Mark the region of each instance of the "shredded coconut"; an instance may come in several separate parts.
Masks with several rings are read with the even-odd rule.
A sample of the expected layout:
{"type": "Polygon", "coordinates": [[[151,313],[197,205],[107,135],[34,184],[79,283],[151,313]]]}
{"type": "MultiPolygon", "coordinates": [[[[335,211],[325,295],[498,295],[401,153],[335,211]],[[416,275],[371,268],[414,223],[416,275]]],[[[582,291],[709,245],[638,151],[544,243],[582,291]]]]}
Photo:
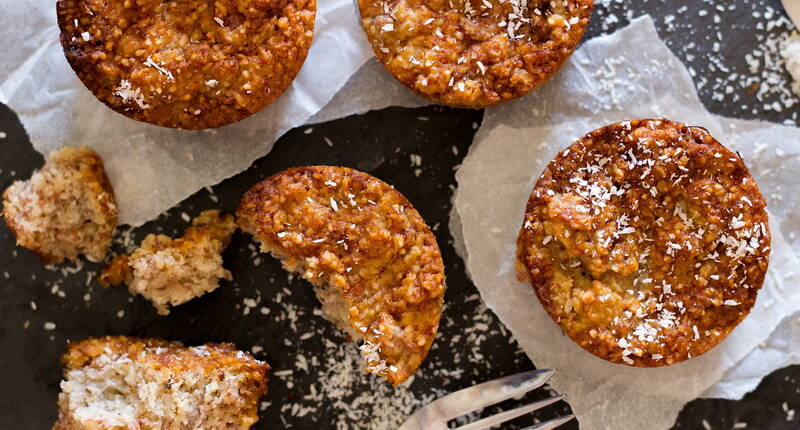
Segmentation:
{"type": "Polygon", "coordinates": [[[114,91],[114,95],[121,97],[125,101],[132,101],[136,103],[141,109],[146,109],[150,107],[145,101],[144,97],[141,92],[140,88],[133,88],[131,83],[126,80],[122,80],[119,85],[114,91]]]}
{"type": "Polygon", "coordinates": [[[785,62],[786,68],[792,77],[793,81],[792,86],[794,93],[800,96],[800,35],[794,33],[787,39],[783,43],[781,47],[781,54],[785,62]]]}

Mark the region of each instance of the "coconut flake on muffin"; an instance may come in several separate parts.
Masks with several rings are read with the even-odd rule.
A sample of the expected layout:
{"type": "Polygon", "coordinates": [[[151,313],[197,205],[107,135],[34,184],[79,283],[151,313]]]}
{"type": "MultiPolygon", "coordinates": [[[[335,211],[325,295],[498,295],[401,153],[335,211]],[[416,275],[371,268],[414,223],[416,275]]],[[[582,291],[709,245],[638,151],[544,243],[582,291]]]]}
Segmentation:
{"type": "Polygon", "coordinates": [[[436,240],[417,211],[398,191],[371,175],[344,167],[310,166],[289,169],[267,178],[245,193],[237,210],[237,222],[243,231],[253,234],[261,243],[262,250],[280,259],[285,269],[311,282],[322,305],[323,315],[354,340],[360,340],[367,371],[385,377],[392,385],[398,385],[412,375],[426,357],[437,331],[442,309],[445,285],[444,267],[436,240]]]}

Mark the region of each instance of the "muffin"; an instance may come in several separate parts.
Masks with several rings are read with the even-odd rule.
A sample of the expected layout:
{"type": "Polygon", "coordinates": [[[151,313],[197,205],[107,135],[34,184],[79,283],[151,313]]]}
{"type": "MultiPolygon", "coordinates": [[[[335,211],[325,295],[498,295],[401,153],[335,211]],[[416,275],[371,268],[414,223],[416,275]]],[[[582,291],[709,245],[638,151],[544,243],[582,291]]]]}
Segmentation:
{"type": "Polygon", "coordinates": [[[160,315],[167,315],[171,306],[176,306],[219,288],[219,279],[232,280],[231,273],[223,267],[222,253],[229,243],[236,226],[232,215],[220,216],[219,210],[207,210],[192,220],[192,224],[180,238],[174,239],[164,235],[149,234],[138,248],[130,255],[119,255],[100,273],[99,282],[105,287],[126,283],[131,294],[139,294],[151,301],[160,315]]]}
{"type": "Polygon", "coordinates": [[[411,376],[427,355],[437,331],[443,304],[445,280],[442,258],[435,238],[419,214],[404,196],[382,181],[366,173],[342,167],[313,166],[287,169],[258,183],[244,194],[237,210],[237,224],[260,241],[262,250],[282,260],[283,267],[311,282],[322,305],[323,315],[353,339],[363,341],[360,350],[366,361],[366,370],[386,378],[392,385],[398,385],[411,376]]]}
{"type": "Polygon", "coordinates": [[[767,272],[770,249],[770,233],[765,200],[740,157],[719,144],[706,130],[663,119],[630,121],[613,124],[589,133],[558,154],[545,169],[531,193],[518,241],[518,266],[521,275],[529,279],[543,307],[570,338],[586,350],[603,359],[636,367],[668,366],[703,354],[723,340],[750,312],[767,272]]]}
{"type": "Polygon", "coordinates": [[[576,48],[589,22],[593,0],[565,0],[561,1],[539,0],[402,0],[389,2],[377,0],[358,0],[364,30],[377,58],[400,82],[422,96],[438,103],[456,107],[483,108],[522,96],[543,83],[556,72],[576,48]]]}
{"type": "Polygon", "coordinates": [[[53,430],[139,429],[144,430],[227,429],[246,430],[258,421],[258,401],[266,393],[268,365],[237,349],[232,344],[209,344],[197,347],[185,347],[179,343],[155,339],[130,338],[122,336],[109,336],[70,343],[62,361],[66,368],[58,400],[60,414],[53,430]]]}
{"type": "Polygon", "coordinates": [[[60,38],[67,60],[85,86],[101,101],[114,110],[136,120],[173,128],[198,129],[217,127],[237,121],[261,110],[284,92],[298,73],[311,45],[317,0],[219,0],[212,2],[201,0],[166,1],[158,0],[57,0],[57,15],[61,34],[60,38]]]}
{"type": "Polygon", "coordinates": [[[58,263],[68,260],[76,261],[81,254],[93,262],[102,261],[106,256],[118,219],[113,189],[106,175],[101,158],[91,149],[84,147],[64,147],[50,153],[47,162],[26,181],[15,181],[3,194],[3,218],[16,237],[17,243],[35,253],[47,264],[58,263]]]}

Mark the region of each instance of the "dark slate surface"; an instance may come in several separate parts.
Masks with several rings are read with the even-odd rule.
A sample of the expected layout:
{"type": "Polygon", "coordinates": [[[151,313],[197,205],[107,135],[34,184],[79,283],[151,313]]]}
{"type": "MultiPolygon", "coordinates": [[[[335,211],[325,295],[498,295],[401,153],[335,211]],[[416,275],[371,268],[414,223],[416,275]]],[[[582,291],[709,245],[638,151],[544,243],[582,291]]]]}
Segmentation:
{"type": "MultiPolygon", "coordinates": [[[[4,369],[0,391],[0,429],[48,429],[56,419],[56,401],[61,371],[58,361],[67,341],[107,334],[158,336],[194,344],[215,341],[232,341],[242,348],[264,347],[256,356],[269,362],[274,370],[297,369],[298,356],[320,358],[309,371],[295,371],[291,377],[271,377],[267,406],[255,428],[303,428],[336,429],[335,422],[347,423],[344,428],[360,428],[342,417],[332,398],[302,399],[327,371],[332,350],[325,340],[341,343],[344,338],[313,311],[318,305],[307,283],[287,277],[274,259],[255,256],[250,239],[238,232],[223,257],[236,279],[208,295],[175,309],[168,317],[159,317],[146,300],[130,298],[124,288],[102,290],[92,276],[101,266],[87,263],[73,274],[44,269],[34,255],[17,247],[5,223],[0,225],[0,359],[4,369]],[[302,416],[290,408],[296,404],[317,408],[302,416]],[[258,299],[258,305],[245,315],[243,300],[258,299]],[[44,322],[56,322],[56,330],[43,330],[44,322]],[[312,333],[310,339],[298,340],[302,333],[312,333]],[[295,310],[296,318],[287,313],[287,307],[295,310]]],[[[210,207],[232,212],[242,192],[260,179],[290,166],[309,164],[344,165],[367,171],[391,183],[409,198],[434,229],[443,252],[448,276],[447,306],[438,339],[429,357],[406,393],[418,397],[435,395],[534,367],[494,316],[482,308],[460,258],[455,254],[448,225],[455,170],[468,149],[483,112],[428,107],[416,109],[391,108],[292,131],[280,139],[271,153],[244,172],[208,190],[202,190],[162,216],[130,233],[136,244],[149,232],[179,233],[186,226],[185,215],[193,216],[210,207]],[[410,154],[420,155],[423,162],[418,177],[410,161],[410,154]]],[[[647,12],[655,17],[662,36],[677,55],[698,72],[696,80],[703,101],[712,112],[745,118],[760,118],[778,122],[796,119],[798,107],[777,111],[763,107],[781,98],[779,91],[758,100],[757,92],[740,89],[721,99],[714,94],[724,87],[717,78],[729,79],[731,73],[748,73],[744,57],[761,43],[752,31],[764,19],[752,15],[772,9],[781,11],[777,0],[741,0],[728,2],[653,0],[637,2],[606,1],[597,7],[589,36],[624,25],[629,18],[647,12]],[[721,53],[707,56],[716,41],[722,44],[721,53]],[[723,11],[715,12],[715,3],[725,3],[723,11]],[[723,19],[718,25],[713,22],[717,12],[723,19]],[[723,72],[716,64],[723,64],[731,70],[723,72]]],[[[791,366],[766,377],[757,389],[740,401],[700,399],[687,404],[674,426],[679,429],[729,429],[742,422],[750,429],[800,429],[800,418],[787,422],[787,410],[800,410],[800,366],[791,366]]],[[[8,135],[0,143],[0,187],[5,188],[15,179],[26,178],[44,162],[42,156],[33,150],[16,114],[0,105],[0,130],[8,135]]],[[[369,376],[356,378],[343,401],[351,404],[374,390],[392,397],[394,393],[369,376]]],[[[559,403],[532,417],[515,420],[512,429],[569,412],[568,404],[559,403]]],[[[525,400],[547,397],[547,390],[529,394],[525,400]]],[[[781,25],[773,33],[787,30],[781,25]]],[[[575,423],[564,428],[579,428],[575,423]]]]}

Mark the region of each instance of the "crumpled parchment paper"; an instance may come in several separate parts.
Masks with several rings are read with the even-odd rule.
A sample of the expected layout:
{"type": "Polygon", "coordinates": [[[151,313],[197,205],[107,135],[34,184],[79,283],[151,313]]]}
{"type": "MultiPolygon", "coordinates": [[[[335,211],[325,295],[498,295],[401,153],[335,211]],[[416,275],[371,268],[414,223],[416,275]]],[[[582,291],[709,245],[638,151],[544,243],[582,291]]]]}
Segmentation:
{"type": "MultiPolygon", "coordinates": [[[[86,145],[96,150],[102,157],[117,196],[122,224],[139,225],[155,217],[203,187],[214,184],[245,169],[256,159],[268,153],[276,139],[291,128],[305,123],[324,106],[373,53],[360,29],[352,0],[327,0],[319,2],[313,43],[303,68],[289,89],[276,101],[262,111],[242,121],[216,130],[198,131],[173,130],[134,121],[107,108],[84,87],[65,60],[59,41],[55,2],[24,0],[20,4],[4,8],[0,18],[0,38],[6,47],[0,67],[0,102],[7,104],[18,114],[36,150],[45,154],[63,145],[86,145]]],[[[332,117],[340,117],[351,113],[333,106],[327,112],[332,117]]]]}
{"type": "Polygon", "coordinates": [[[772,124],[729,119],[709,114],[698,99],[691,77],[684,66],[659,39],[651,19],[644,16],[618,32],[586,42],[552,81],[527,97],[486,111],[485,119],[457,175],[458,187],[454,205],[462,228],[467,268],[487,305],[495,311],[539,369],[551,366],[560,370],[551,382],[555,389],[568,395],[568,401],[585,429],[668,429],[685,403],[705,394],[735,399],[754,388],[763,376],[775,369],[798,360],[797,340],[800,293],[799,245],[791,231],[800,224],[795,195],[800,186],[800,129],[772,124]],[[555,154],[592,129],[624,119],[663,117],[705,127],[726,146],[740,152],[768,201],[772,234],[772,251],[769,275],[750,316],[721,344],[702,356],[667,368],[641,369],[609,363],[586,352],[565,336],[543,309],[528,282],[517,281],[514,264],[516,239],[532,184],[555,154]]]}
{"type": "MultiPolygon", "coordinates": [[[[798,282],[800,243],[789,231],[800,222],[800,212],[790,193],[800,187],[800,156],[800,132],[796,128],[721,118],[709,114],[698,100],[691,80],[683,66],[660,41],[649,18],[643,17],[618,33],[588,41],[550,83],[527,97],[487,111],[483,125],[457,176],[460,185],[455,199],[454,222],[461,226],[468,270],[487,304],[500,316],[538,367],[559,367],[553,386],[566,393],[584,428],[668,428],[684,403],[701,395],[737,398],[752,389],[767,372],[800,361],[798,313],[800,295],[794,287],[798,282]],[[741,152],[769,202],[774,249],[768,280],[750,317],[724,343],[702,357],[667,369],[633,369],[603,362],[575,346],[544,313],[529,286],[516,280],[513,260],[515,239],[532,183],[552,156],[587,131],[621,119],[662,116],[707,127],[722,143],[741,152]]],[[[65,61],[59,42],[53,3],[25,1],[26,7],[8,8],[0,19],[0,34],[9,49],[0,65],[0,100],[18,113],[36,149],[44,153],[63,145],[87,145],[97,150],[104,159],[119,202],[121,223],[143,224],[206,185],[212,185],[247,168],[256,159],[268,153],[277,138],[292,127],[325,121],[388,106],[420,106],[428,104],[398,84],[372,56],[357,21],[351,0],[328,0],[319,4],[313,44],[303,69],[288,91],[267,109],[238,123],[208,132],[171,130],[133,121],[106,108],[84,88],[65,61]]]]}

